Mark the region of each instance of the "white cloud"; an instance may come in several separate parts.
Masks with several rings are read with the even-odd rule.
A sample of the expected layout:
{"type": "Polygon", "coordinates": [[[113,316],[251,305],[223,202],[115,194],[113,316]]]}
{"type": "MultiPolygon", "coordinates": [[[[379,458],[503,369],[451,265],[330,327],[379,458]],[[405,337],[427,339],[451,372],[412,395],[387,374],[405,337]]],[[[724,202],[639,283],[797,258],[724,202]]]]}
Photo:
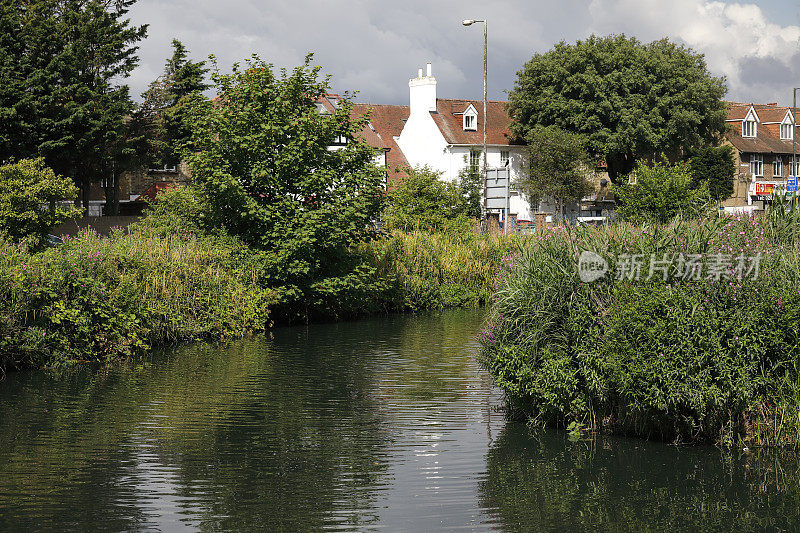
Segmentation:
{"type": "Polygon", "coordinates": [[[769,21],[760,7],[751,3],[726,3],[717,1],[689,0],[676,0],[669,2],[654,0],[592,0],[589,7],[593,22],[590,29],[596,33],[625,32],[647,41],[665,37],[681,42],[704,54],[710,70],[717,75],[726,75],[730,89],[729,98],[745,100],[785,100],[786,95],[790,94],[792,57],[800,51],[800,27],[793,25],[780,25],[769,21]],[[764,69],[759,70],[760,80],[742,66],[767,61],[774,67],[776,63],[785,66],[785,76],[774,79],[763,79],[764,69]]]}
{"type": "Polygon", "coordinates": [[[480,26],[464,27],[459,22],[465,18],[489,18],[489,98],[503,98],[505,92],[513,87],[516,73],[535,52],[544,52],[563,39],[571,43],[590,34],[626,33],[647,41],[667,36],[705,54],[712,73],[728,77],[731,98],[764,101],[786,100],[781,95],[790,94],[791,78],[782,66],[800,75],[800,26],[772,23],[756,4],[697,0],[492,0],[334,0],[225,0],[139,0],[130,14],[136,24],[150,24],[149,37],[141,45],[142,65],[128,81],[137,96],[163,67],[173,36],[183,41],[196,59],[215,53],[223,70],[255,53],[279,67],[297,66],[308,51],[315,52],[315,62],[333,77],[334,91],[360,90],[359,100],[386,103],[407,103],[407,82],[426,61],[432,61],[441,97],[481,98],[482,34],[480,26]]]}

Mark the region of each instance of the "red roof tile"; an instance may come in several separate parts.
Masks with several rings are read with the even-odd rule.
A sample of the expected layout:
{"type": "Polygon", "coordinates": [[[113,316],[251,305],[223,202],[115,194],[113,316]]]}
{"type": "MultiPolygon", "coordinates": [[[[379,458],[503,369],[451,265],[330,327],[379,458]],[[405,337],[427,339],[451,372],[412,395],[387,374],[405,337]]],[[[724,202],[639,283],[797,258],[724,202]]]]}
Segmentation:
{"type": "MultiPolygon", "coordinates": [[[[409,106],[372,104],[354,104],[353,113],[359,116],[369,113],[370,127],[365,128],[374,131],[386,151],[386,157],[389,186],[398,179],[403,179],[407,175],[402,169],[410,165],[394,139],[402,132],[404,124],[410,113],[409,106]]],[[[363,136],[371,147],[379,148],[378,141],[370,140],[372,135],[363,136]]]]}
{"type": "MultiPolygon", "coordinates": [[[[726,136],[738,151],[749,153],[764,153],[791,154],[793,151],[792,140],[781,140],[779,128],[775,125],[767,125],[763,123],[780,123],[791,109],[790,107],[780,106],[772,104],[759,104],[732,102],[726,102],[728,113],[727,118],[730,126],[726,136]],[[761,123],[757,126],[757,136],[753,138],[746,138],[741,135],[741,122],[746,116],[752,105],[761,123]]],[[[800,142],[797,146],[800,152],[800,142]]]]}
{"type": "MultiPolygon", "coordinates": [[[[483,143],[483,100],[479,101],[455,99],[437,99],[437,111],[430,113],[448,143],[459,145],[479,145],[483,143]],[[463,113],[471,103],[477,112],[477,129],[473,131],[464,131],[463,126],[463,113]]],[[[507,111],[507,102],[501,101],[487,101],[487,143],[494,145],[507,145],[512,144],[510,140],[510,126],[512,121],[507,111]]]]}

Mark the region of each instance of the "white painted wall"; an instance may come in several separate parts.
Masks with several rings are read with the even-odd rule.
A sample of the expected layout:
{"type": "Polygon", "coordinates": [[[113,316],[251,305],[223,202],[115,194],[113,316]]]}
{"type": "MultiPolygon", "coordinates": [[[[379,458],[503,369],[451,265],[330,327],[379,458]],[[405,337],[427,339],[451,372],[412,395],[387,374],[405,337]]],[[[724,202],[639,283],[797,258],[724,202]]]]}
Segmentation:
{"type": "MultiPolygon", "coordinates": [[[[449,145],[429,112],[436,110],[436,79],[432,75],[430,63],[425,73],[420,69],[418,76],[409,81],[410,105],[409,117],[400,135],[396,141],[411,167],[426,166],[441,173],[444,180],[457,181],[459,172],[469,164],[470,149],[482,150],[482,145],[471,146],[449,145]]],[[[487,149],[487,163],[490,168],[501,167],[501,151],[509,150],[510,160],[509,168],[512,185],[521,175],[523,164],[523,152],[521,147],[490,145],[487,149]]],[[[512,191],[510,195],[510,212],[517,215],[519,220],[532,220],[533,216],[529,205],[521,195],[512,191]]]]}

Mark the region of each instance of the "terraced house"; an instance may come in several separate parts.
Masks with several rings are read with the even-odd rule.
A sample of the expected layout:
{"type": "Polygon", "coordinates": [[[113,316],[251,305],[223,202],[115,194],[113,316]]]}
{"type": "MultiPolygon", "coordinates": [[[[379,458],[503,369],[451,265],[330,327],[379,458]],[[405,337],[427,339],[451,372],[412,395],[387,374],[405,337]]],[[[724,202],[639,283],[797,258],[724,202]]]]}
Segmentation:
{"type": "Polygon", "coordinates": [[[729,128],[726,134],[726,144],[733,146],[737,170],[734,180],[734,195],[722,204],[727,211],[749,211],[762,210],[765,204],[773,201],[774,195],[785,191],[786,178],[800,174],[800,156],[793,157],[794,150],[800,153],[800,139],[795,140],[797,130],[795,116],[790,107],[779,106],[775,103],[762,104],[727,102],[729,128]]]}

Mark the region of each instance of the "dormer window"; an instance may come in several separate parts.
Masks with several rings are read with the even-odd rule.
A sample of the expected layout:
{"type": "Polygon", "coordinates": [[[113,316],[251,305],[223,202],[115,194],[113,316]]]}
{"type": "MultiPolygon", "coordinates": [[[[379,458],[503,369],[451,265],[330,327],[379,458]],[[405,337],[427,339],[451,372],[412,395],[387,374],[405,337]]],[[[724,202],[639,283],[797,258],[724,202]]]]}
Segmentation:
{"type": "Polygon", "coordinates": [[[466,131],[477,131],[477,112],[474,107],[470,104],[468,108],[463,112],[463,129],[466,131]]]}
{"type": "Polygon", "coordinates": [[[760,121],[757,114],[756,115],[755,109],[751,106],[748,112],[744,118],[742,122],[742,137],[749,138],[755,138],[757,135],[757,123],[760,121]]]}
{"type": "Polygon", "coordinates": [[[792,120],[790,114],[787,113],[786,117],[784,119],[781,124],[780,129],[780,138],[783,140],[792,140],[794,134],[792,120]]]}
{"type": "Polygon", "coordinates": [[[477,130],[477,117],[474,115],[464,115],[463,120],[463,126],[464,130],[477,130]]]}

